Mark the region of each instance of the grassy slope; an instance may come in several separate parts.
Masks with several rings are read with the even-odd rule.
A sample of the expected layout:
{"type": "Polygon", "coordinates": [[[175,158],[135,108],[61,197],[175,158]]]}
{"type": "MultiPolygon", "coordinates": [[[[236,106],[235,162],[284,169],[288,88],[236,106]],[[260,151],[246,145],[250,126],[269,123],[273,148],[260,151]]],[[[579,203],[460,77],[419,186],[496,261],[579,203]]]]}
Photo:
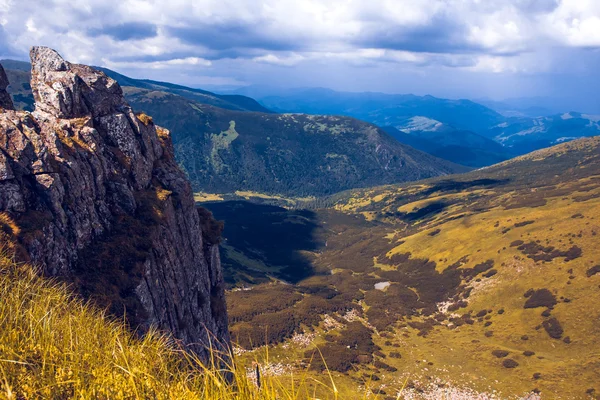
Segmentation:
{"type": "MultiPolygon", "coordinates": [[[[598,353],[600,309],[600,274],[592,274],[594,266],[600,265],[600,250],[597,245],[600,228],[600,139],[592,138],[540,151],[487,169],[443,179],[438,178],[413,184],[352,191],[330,200],[338,211],[318,210],[311,223],[320,222],[319,231],[327,245],[310,251],[309,258],[314,273],[291,287],[274,283],[228,294],[234,335],[243,341],[250,325],[256,330],[275,329],[280,318],[300,322],[298,331],[304,331],[309,339],[304,344],[283,331],[272,340],[280,343],[270,350],[272,358],[286,364],[303,357],[305,350],[319,345],[328,360],[336,362],[335,346],[349,321],[339,318],[351,307],[373,328],[372,339],[382,350],[369,359],[354,363],[350,370],[336,375],[340,390],[362,391],[365,376],[378,375],[375,387],[393,395],[409,377],[407,393],[419,398],[440,398],[444,389],[458,391],[465,398],[474,398],[474,393],[500,393],[500,398],[517,398],[538,389],[546,398],[585,399],[600,391],[598,353]],[[546,307],[524,308],[528,289],[548,289],[558,303],[545,313],[546,307]],[[553,339],[543,325],[555,317],[565,332],[553,339]],[[342,326],[329,327],[320,319],[309,318],[316,313],[336,317],[342,326]],[[373,288],[374,282],[390,281],[393,285],[383,294],[373,288]],[[507,368],[502,365],[507,358],[518,362],[517,368],[507,368]],[[493,261],[486,271],[475,273],[474,267],[493,261]],[[495,349],[509,352],[501,359],[491,354],[495,349]],[[376,361],[398,368],[392,373],[376,361]],[[395,256],[410,253],[409,259],[395,256]],[[564,254],[552,253],[551,246],[564,254]],[[536,261],[528,255],[547,259],[536,261]],[[402,358],[390,357],[398,351],[402,358]],[[531,243],[545,247],[536,250],[531,243]],[[257,310],[268,303],[269,309],[257,310]]],[[[240,247],[245,255],[269,265],[269,258],[249,245],[240,247]]],[[[268,274],[276,282],[279,276],[277,266],[268,274]]]]}
{"type": "MultiPolygon", "coordinates": [[[[222,369],[217,369],[219,354],[214,355],[215,364],[204,367],[167,336],[152,331],[143,338],[138,338],[127,329],[124,323],[109,319],[92,305],[83,303],[72,295],[66,286],[40,277],[32,266],[13,262],[14,249],[9,236],[20,230],[5,214],[0,214],[0,339],[0,398],[13,399],[53,398],[58,399],[78,398],[87,399],[221,399],[286,400],[309,398],[319,389],[323,398],[335,398],[334,384],[326,379],[309,380],[305,373],[275,377],[263,372],[261,390],[254,384],[250,359],[247,364],[229,363],[222,369]]],[[[261,359],[262,368],[268,367],[270,363],[261,359]]]]}

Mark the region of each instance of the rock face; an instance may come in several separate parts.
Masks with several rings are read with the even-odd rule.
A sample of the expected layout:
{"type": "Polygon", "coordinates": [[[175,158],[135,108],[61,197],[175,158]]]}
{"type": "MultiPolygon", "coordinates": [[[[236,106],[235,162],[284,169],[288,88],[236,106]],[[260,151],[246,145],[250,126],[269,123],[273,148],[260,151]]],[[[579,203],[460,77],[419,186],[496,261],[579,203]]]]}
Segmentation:
{"type": "Polygon", "coordinates": [[[85,297],[89,297],[119,316],[124,314],[129,322],[143,331],[152,325],[168,331],[206,358],[205,344],[219,342],[225,347],[229,342],[227,316],[218,247],[219,226],[210,215],[196,210],[190,185],[175,161],[169,132],[155,125],[147,115],[136,115],[124,100],[120,86],[102,73],[87,66],[68,63],[51,48],[36,47],[31,50],[32,72],[31,85],[36,103],[34,113],[13,111],[5,90],[5,74],[0,71],[0,210],[11,215],[19,227],[18,241],[27,258],[40,266],[45,274],[59,277],[73,284],[85,297]]]}
{"type": "Polygon", "coordinates": [[[0,108],[7,110],[13,110],[14,108],[12,100],[10,96],[6,91],[6,89],[9,83],[8,79],[4,70],[0,64],[0,108]]]}

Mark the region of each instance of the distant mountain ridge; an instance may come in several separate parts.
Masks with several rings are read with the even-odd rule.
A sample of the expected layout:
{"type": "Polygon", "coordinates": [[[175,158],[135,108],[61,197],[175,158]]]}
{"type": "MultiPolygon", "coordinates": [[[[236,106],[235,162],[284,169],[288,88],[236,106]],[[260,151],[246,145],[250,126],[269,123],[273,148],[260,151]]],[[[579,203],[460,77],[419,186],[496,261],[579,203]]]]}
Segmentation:
{"type": "Polygon", "coordinates": [[[574,112],[566,113],[557,112],[558,107],[547,99],[539,98],[540,105],[536,105],[536,99],[510,99],[505,102],[482,100],[482,104],[468,100],[457,100],[439,99],[432,96],[398,95],[366,92],[360,93],[337,92],[329,89],[317,88],[289,89],[277,93],[273,91],[261,91],[258,87],[241,88],[236,92],[252,94],[264,105],[273,110],[280,111],[348,115],[385,127],[391,126],[400,131],[410,129],[421,138],[417,140],[395,133],[396,138],[404,143],[413,145],[422,150],[430,152],[431,143],[428,145],[420,140],[425,132],[439,131],[439,127],[414,125],[415,119],[422,121],[432,120],[445,126],[443,135],[436,135],[435,141],[442,141],[433,146],[435,150],[460,137],[465,138],[466,130],[472,133],[466,135],[473,139],[473,134],[491,139],[505,148],[500,151],[498,147],[490,144],[491,154],[481,154],[480,139],[477,146],[464,140],[460,148],[430,153],[451,161],[474,166],[489,165],[505,158],[547,147],[561,142],[600,134],[599,116],[574,112]]]}
{"type": "Polygon", "coordinates": [[[156,121],[172,130],[177,157],[197,189],[217,193],[229,193],[240,190],[295,196],[307,196],[329,194],[352,187],[366,187],[374,184],[406,181],[464,171],[466,168],[453,164],[399,143],[376,126],[348,117],[318,116],[299,114],[274,114],[234,111],[197,103],[177,95],[130,87],[126,91],[126,97],[133,107],[152,114],[156,121]]]}
{"type": "Polygon", "coordinates": [[[512,155],[507,148],[491,139],[467,130],[458,130],[450,126],[434,120],[423,117],[413,117],[402,125],[394,126],[386,126],[381,128],[399,141],[440,158],[471,167],[483,167],[509,159],[512,155]]]}
{"type": "MultiPolygon", "coordinates": [[[[177,160],[190,179],[195,190],[216,193],[231,193],[239,190],[273,194],[282,194],[289,197],[326,195],[347,189],[402,182],[466,171],[468,168],[440,159],[400,143],[374,125],[348,117],[277,114],[270,112],[257,112],[253,109],[268,111],[253,100],[243,96],[227,96],[167,83],[133,79],[106,69],[101,69],[122,86],[125,97],[133,108],[153,116],[155,122],[171,130],[177,160]]],[[[9,89],[19,108],[26,109],[29,92],[26,85],[27,72],[20,70],[8,70],[10,84],[9,89]]]]}
{"type": "Polygon", "coordinates": [[[453,126],[459,129],[470,130],[478,132],[504,121],[504,117],[498,113],[484,106],[469,100],[454,100],[437,98],[429,95],[423,96],[408,94],[390,94],[371,92],[358,93],[346,92],[337,92],[333,90],[321,88],[309,88],[292,91],[284,96],[273,95],[259,98],[260,102],[266,107],[275,111],[286,112],[301,112],[313,114],[328,114],[352,116],[375,124],[379,126],[393,126],[403,123],[406,119],[416,116],[421,116],[433,119],[453,126]]]}
{"type": "Polygon", "coordinates": [[[122,86],[132,86],[152,90],[156,90],[176,94],[192,100],[222,108],[240,111],[252,111],[269,113],[271,111],[261,105],[255,100],[249,97],[237,94],[227,95],[222,95],[200,89],[192,88],[181,85],[165,82],[143,79],[137,79],[131,78],[104,67],[94,67],[104,72],[108,76],[114,79],[122,86]]]}
{"type": "Polygon", "coordinates": [[[489,129],[486,135],[506,147],[514,149],[515,153],[522,154],[571,140],[600,135],[600,115],[592,115],[573,112],[543,117],[531,118],[522,117],[509,119],[505,122],[489,129]]]}

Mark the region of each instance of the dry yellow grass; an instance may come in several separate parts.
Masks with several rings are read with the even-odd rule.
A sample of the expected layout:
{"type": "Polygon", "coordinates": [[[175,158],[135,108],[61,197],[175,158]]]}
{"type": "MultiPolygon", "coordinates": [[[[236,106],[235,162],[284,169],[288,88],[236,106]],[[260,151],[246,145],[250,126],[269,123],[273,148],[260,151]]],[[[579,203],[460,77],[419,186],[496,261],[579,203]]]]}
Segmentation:
{"type": "Polygon", "coordinates": [[[110,319],[92,305],[85,303],[72,294],[66,285],[41,277],[31,265],[14,262],[13,256],[15,249],[11,237],[18,229],[6,215],[0,213],[0,335],[0,399],[150,399],[196,399],[285,400],[313,398],[315,387],[327,394],[323,398],[338,399],[337,388],[326,376],[323,383],[313,379],[309,382],[306,374],[272,377],[263,375],[260,389],[254,382],[245,365],[238,364],[233,356],[223,357],[215,351],[208,365],[202,363],[168,336],[152,330],[141,338],[129,331],[124,323],[110,319]]]}

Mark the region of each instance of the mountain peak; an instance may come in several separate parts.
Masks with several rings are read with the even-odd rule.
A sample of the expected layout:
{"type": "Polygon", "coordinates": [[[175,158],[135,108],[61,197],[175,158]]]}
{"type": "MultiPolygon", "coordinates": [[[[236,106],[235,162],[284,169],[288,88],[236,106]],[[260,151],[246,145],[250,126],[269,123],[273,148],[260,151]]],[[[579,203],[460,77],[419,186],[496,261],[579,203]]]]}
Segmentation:
{"type": "Polygon", "coordinates": [[[84,117],[99,117],[113,113],[127,106],[123,98],[122,91],[116,81],[108,77],[102,72],[87,66],[68,63],[55,50],[45,47],[33,47],[30,52],[32,71],[31,85],[36,104],[36,111],[49,114],[57,118],[70,119],[84,117]]]}
{"type": "Polygon", "coordinates": [[[33,67],[35,71],[42,71],[45,69],[49,71],[69,71],[69,63],[62,58],[58,52],[50,48],[42,46],[33,46],[30,51],[30,56],[33,67]]]}

